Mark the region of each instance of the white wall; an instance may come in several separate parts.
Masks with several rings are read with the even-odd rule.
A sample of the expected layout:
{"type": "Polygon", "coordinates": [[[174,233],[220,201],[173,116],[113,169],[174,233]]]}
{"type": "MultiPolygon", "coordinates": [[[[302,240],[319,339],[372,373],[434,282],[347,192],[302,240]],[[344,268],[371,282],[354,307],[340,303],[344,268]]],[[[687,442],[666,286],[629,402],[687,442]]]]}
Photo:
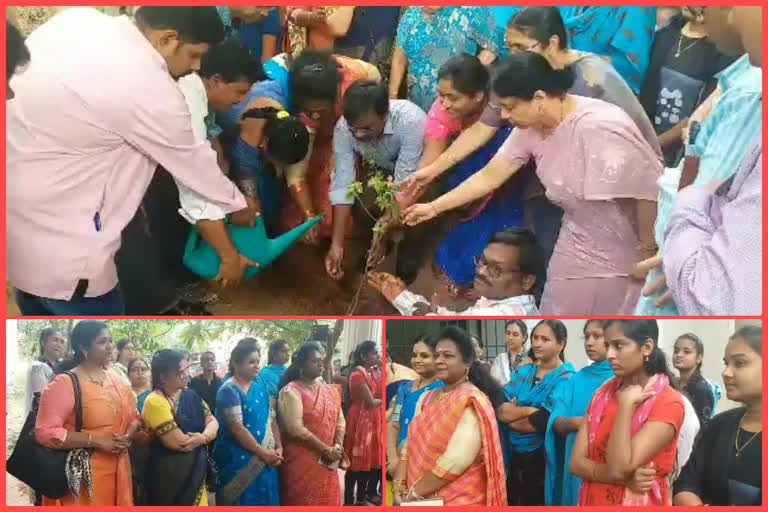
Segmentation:
{"type": "Polygon", "coordinates": [[[355,320],[345,319],[342,332],[338,341],[340,357],[343,365],[347,364],[350,355],[354,350],[357,345],[366,340],[371,340],[375,342],[381,352],[382,342],[382,320],[361,319],[355,320]]]}
{"type": "MultiPolygon", "coordinates": [[[[659,319],[660,345],[666,354],[671,369],[673,346],[677,337],[688,332],[696,334],[704,343],[705,351],[702,372],[704,377],[718,383],[724,393],[718,404],[718,412],[739,405],[726,399],[721,376],[725,344],[738,327],[749,324],[761,325],[760,320],[704,319],[675,318],[677,319],[659,319]]],[[[568,343],[566,347],[566,360],[572,363],[578,370],[589,363],[583,348],[583,327],[586,319],[562,319],[568,331],[568,343]]],[[[482,332],[487,344],[503,347],[505,320],[475,320],[467,322],[467,328],[473,333],[482,332]]],[[[525,319],[530,333],[539,320],[525,319]]],[[[496,346],[487,352],[490,359],[496,354],[496,346]]]]}
{"type": "MultiPolygon", "coordinates": [[[[725,398],[725,389],[722,382],[723,356],[728,339],[736,329],[735,321],[731,319],[662,319],[658,320],[660,331],[660,345],[667,356],[667,361],[672,369],[672,355],[674,343],[677,337],[685,333],[694,333],[701,339],[705,346],[705,350],[702,371],[704,377],[718,383],[723,391],[723,395],[718,405],[718,412],[734,407],[739,405],[725,398]]],[[[583,338],[582,331],[585,320],[562,320],[568,329],[569,337],[568,344],[566,348],[566,359],[579,369],[589,363],[583,349],[583,338]]]]}

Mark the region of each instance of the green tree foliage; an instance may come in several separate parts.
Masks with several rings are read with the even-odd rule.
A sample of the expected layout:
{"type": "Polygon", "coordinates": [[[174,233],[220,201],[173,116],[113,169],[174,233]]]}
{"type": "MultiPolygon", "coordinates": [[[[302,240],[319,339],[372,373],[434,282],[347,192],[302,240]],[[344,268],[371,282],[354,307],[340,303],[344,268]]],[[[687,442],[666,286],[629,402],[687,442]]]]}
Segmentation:
{"type": "MultiPolygon", "coordinates": [[[[191,352],[208,348],[212,342],[231,336],[254,337],[269,341],[280,338],[287,339],[293,349],[310,338],[311,328],[319,323],[333,323],[321,320],[199,320],[195,319],[175,320],[156,319],[152,320],[132,319],[114,319],[105,321],[115,342],[127,337],[134,342],[140,355],[149,358],[157,351],[163,348],[174,348],[191,352]]],[[[68,339],[77,320],[18,320],[18,340],[21,356],[26,359],[37,358],[39,336],[42,329],[49,327],[60,329],[68,339]]]]}
{"type": "Polygon", "coordinates": [[[50,327],[60,330],[68,339],[72,329],[76,321],[71,319],[52,319],[48,320],[18,320],[18,341],[20,348],[20,356],[26,359],[35,359],[40,355],[39,350],[39,337],[42,330],[46,328],[50,327]]]}

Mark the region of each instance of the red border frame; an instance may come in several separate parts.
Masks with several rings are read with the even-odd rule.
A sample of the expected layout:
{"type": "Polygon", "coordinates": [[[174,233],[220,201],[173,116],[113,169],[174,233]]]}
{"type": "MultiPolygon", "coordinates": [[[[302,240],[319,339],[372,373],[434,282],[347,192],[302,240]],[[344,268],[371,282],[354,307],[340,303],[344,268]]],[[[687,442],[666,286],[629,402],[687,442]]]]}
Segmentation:
{"type": "MultiPolygon", "coordinates": [[[[207,319],[225,319],[256,318],[273,319],[312,319],[316,318],[331,319],[339,318],[378,319],[384,321],[382,328],[382,347],[386,352],[386,319],[402,319],[402,317],[386,316],[343,317],[338,315],[318,316],[237,316],[203,317],[207,319]]],[[[149,0],[144,5],[210,5],[214,3],[198,0],[167,0],[163,1],[149,0]]],[[[384,0],[375,1],[365,0],[359,0],[355,2],[341,2],[341,5],[403,5],[402,1],[384,0]]],[[[59,1],[33,3],[25,1],[14,3],[3,1],[3,6],[27,6],[31,5],[62,6],[67,2],[59,1]]],[[[0,232],[0,246],[3,250],[0,254],[0,274],[5,275],[5,231],[0,232]]],[[[0,305],[4,319],[32,319],[41,317],[30,317],[10,316],[6,314],[6,297],[4,293],[0,305]]],[[[486,5],[507,5],[510,3],[495,0],[480,2],[476,0],[471,0],[465,4],[486,5]]],[[[626,5],[630,2],[599,1],[586,2],[590,5],[626,5]]],[[[11,509],[5,503],[6,492],[4,485],[0,493],[0,510],[11,509]]],[[[764,314],[759,317],[689,317],[693,318],[766,319],[764,314]]],[[[90,0],[80,0],[77,5],[103,5],[104,1],[90,0]]],[[[135,317],[121,316],[107,318],[147,318],[184,319],[197,317],[135,317]]],[[[631,1],[631,5],[652,6],[656,3],[645,0],[631,1]]],[[[703,2],[708,5],[731,5],[730,2],[720,0],[703,2]]],[[[6,404],[4,398],[0,406],[0,410],[3,414],[2,425],[5,426],[6,404]]],[[[5,442],[0,450],[3,454],[3,458],[0,464],[4,473],[6,453],[5,442]]],[[[305,510],[320,509],[331,510],[335,509],[342,510],[342,507],[306,507],[305,510]]],[[[493,319],[498,317],[450,317],[454,319],[493,319]]],[[[233,0],[232,5],[255,5],[242,0],[233,0]]],[[[525,5],[548,5],[551,3],[534,0],[525,5]]],[[[603,510],[608,511],[619,510],[619,507],[596,507],[598,511],[603,510]]],[[[155,510],[179,510],[179,507],[154,507],[155,510]]],[[[764,484],[768,461],[763,456],[763,466],[764,484]]],[[[762,6],[764,2],[744,2],[743,5],[762,6]]],[[[5,172],[0,179],[2,191],[5,192],[5,172]]],[[[583,2],[564,1],[560,4],[583,5],[583,2]]],[[[78,510],[87,511],[92,509],[88,507],[70,507],[71,510],[78,510]]],[[[457,2],[436,1],[440,5],[453,5],[457,2]]],[[[0,365],[5,375],[6,362],[4,357],[0,365]]],[[[114,510],[131,510],[133,507],[113,507],[114,510]]],[[[262,509],[285,510],[279,507],[257,507],[262,509]]],[[[5,137],[0,143],[0,147],[5,154],[5,137]]],[[[446,510],[462,510],[462,507],[445,507],[446,510]]],[[[436,317],[412,317],[416,319],[436,319],[436,317]]],[[[766,442],[763,438],[763,454],[765,455],[766,442]]],[[[488,507],[499,510],[503,510],[507,507],[488,507]]],[[[763,11],[763,22],[768,18],[767,14],[763,11]]],[[[678,317],[657,317],[663,319],[674,319],[678,317]]],[[[5,35],[2,39],[3,50],[5,46],[5,35]]],[[[768,505],[764,505],[758,509],[767,509],[768,505]]],[[[768,219],[768,215],[763,213],[764,220],[768,219]]],[[[5,101],[2,110],[5,117],[5,101]]],[[[584,318],[580,317],[557,317],[560,318],[584,318]]],[[[309,1],[302,5],[312,5],[309,1]]],[[[768,363],[764,363],[764,369],[768,367],[768,363]]],[[[768,423],[764,417],[764,425],[768,423]]],[[[764,49],[767,43],[763,41],[764,49]]],[[[382,439],[385,434],[382,429],[382,439]]],[[[767,294],[763,291],[763,298],[767,294]]],[[[225,507],[212,507],[216,509],[225,507]]]]}

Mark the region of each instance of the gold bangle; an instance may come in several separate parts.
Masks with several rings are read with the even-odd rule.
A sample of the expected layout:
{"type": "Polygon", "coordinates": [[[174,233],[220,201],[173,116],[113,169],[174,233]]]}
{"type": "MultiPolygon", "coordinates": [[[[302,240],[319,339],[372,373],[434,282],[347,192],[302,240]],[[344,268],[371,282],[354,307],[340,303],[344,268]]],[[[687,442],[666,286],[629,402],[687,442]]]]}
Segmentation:
{"type": "Polygon", "coordinates": [[[87,447],[90,448],[92,444],[92,434],[90,433],[88,433],[88,440],[87,447]]]}
{"type": "Polygon", "coordinates": [[[304,214],[306,219],[310,219],[316,216],[316,214],[311,210],[305,210],[304,214]]]}

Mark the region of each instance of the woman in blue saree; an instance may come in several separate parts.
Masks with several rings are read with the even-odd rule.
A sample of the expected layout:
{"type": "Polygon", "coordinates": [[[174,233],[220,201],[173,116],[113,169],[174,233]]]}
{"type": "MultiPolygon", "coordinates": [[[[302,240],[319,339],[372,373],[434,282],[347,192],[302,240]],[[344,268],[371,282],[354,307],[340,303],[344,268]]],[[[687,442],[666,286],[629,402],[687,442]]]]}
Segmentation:
{"type": "Polygon", "coordinates": [[[279,489],[277,468],[283,461],[280,433],[275,420],[275,400],[270,396],[266,387],[258,377],[260,353],[256,340],[249,340],[237,344],[230,357],[230,372],[232,377],[223,384],[217,394],[217,416],[222,426],[221,432],[214,445],[213,456],[219,471],[216,498],[216,505],[279,506],[279,489]]]}
{"type": "MultiPolygon", "coordinates": [[[[519,178],[511,180],[511,184],[488,196],[460,213],[444,236],[435,253],[435,265],[445,279],[452,294],[460,294],[471,287],[474,280],[476,266],[475,259],[481,255],[488,243],[496,233],[510,227],[519,227],[523,225],[523,196],[525,180],[519,178]]],[[[478,58],[470,55],[462,55],[450,59],[439,68],[437,88],[438,97],[429,110],[425,132],[424,153],[419,168],[427,166],[442,154],[462,131],[477,122],[489,102],[490,73],[478,58]]],[[[489,141],[455,166],[443,179],[443,185],[449,190],[457,187],[472,175],[486,166],[510,134],[512,128],[508,123],[501,127],[489,141]]]]}
{"type": "Polygon", "coordinates": [[[225,112],[217,112],[216,120],[222,131],[221,140],[231,158],[232,165],[231,176],[245,195],[250,207],[261,212],[268,232],[272,234],[279,232],[279,223],[286,187],[277,168],[284,168],[286,178],[290,178],[292,168],[306,156],[309,146],[309,134],[299,118],[281,113],[291,109],[290,89],[288,83],[288,56],[281,53],[263,64],[264,79],[253,84],[246,95],[246,99],[225,112]]]}
{"type": "Polygon", "coordinates": [[[584,419],[587,407],[595,391],[606,381],[615,376],[606,358],[606,347],[603,335],[603,320],[591,319],[584,324],[584,345],[587,356],[593,363],[576,372],[563,386],[557,387],[553,397],[553,405],[548,422],[545,440],[545,447],[547,459],[545,486],[546,506],[577,506],[578,494],[582,480],[571,473],[569,468],[572,450],[578,430],[584,419]]]}
{"type": "Polygon", "coordinates": [[[433,335],[428,336],[420,335],[414,341],[412,346],[411,367],[419,376],[417,380],[401,382],[397,392],[391,414],[388,419],[386,427],[387,472],[393,476],[399,462],[402,445],[407,438],[409,424],[416,412],[416,405],[420,397],[427,391],[443,387],[442,381],[437,380],[434,356],[434,351],[437,340],[433,335]]]}
{"type": "Polygon", "coordinates": [[[603,7],[561,6],[559,8],[565,23],[571,48],[578,50],[594,53],[608,59],[616,70],[626,81],[637,95],[640,92],[650,60],[650,52],[655,32],[656,18],[656,7],[607,6],[603,7]]]}
{"type": "Polygon", "coordinates": [[[279,387],[280,381],[288,366],[287,365],[291,358],[289,343],[284,338],[271,342],[268,349],[268,355],[267,366],[260,370],[257,379],[265,386],[270,397],[277,401],[279,391],[279,387]]]}
{"type": "Polygon", "coordinates": [[[505,425],[504,431],[500,433],[508,448],[507,487],[509,505],[526,506],[545,505],[544,489],[546,457],[544,447],[545,433],[554,403],[553,398],[574,374],[574,367],[569,363],[564,362],[564,350],[567,343],[567,330],[560,320],[543,320],[532,330],[531,341],[536,363],[524,366],[513,375],[504,390],[508,402],[498,407],[497,414],[499,421],[505,425]]]}

